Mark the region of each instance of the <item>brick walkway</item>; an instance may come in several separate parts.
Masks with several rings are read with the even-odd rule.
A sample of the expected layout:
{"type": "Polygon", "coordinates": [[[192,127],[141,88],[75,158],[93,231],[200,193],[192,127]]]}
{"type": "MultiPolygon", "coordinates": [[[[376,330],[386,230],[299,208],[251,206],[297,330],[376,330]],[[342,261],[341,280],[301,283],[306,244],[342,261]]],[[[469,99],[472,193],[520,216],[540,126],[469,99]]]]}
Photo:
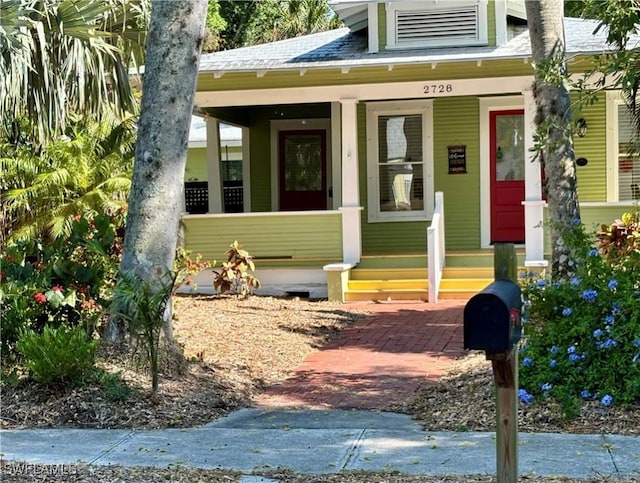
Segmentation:
{"type": "Polygon", "coordinates": [[[335,408],[383,409],[395,404],[404,402],[422,386],[435,382],[450,369],[455,358],[462,353],[462,320],[465,301],[443,301],[437,304],[398,301],[381,303],[369,302],[348,303],[350,307],[367,310],[372,315],[343,330],[341,336],[323,349],[307,358],[289,379],[268,389],[258,402],[260,406],[284,406],[328,409],[335,408]]]}

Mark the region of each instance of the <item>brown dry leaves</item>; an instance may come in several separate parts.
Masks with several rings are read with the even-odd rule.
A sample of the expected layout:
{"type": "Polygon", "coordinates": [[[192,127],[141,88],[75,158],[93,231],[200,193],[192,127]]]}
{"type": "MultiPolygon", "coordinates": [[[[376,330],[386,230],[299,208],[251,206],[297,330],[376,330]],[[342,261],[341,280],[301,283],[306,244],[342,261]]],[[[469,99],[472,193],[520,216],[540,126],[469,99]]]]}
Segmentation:
{"type": "MultiPolygon", "coordinates": [[[[485,360],[484,354],[473,353],[460,360],[450,375],[444,378],[437,384],[426,388],[404,406],[396,409],[411,413],[428,430],[495,431],[495,403],[493,379],[490,362],[485,360]]],[[[615,407],[603,408],[596,402],[583,403],[579,416],[575,420],[568,421],[562,418],[557,404],[550,401],[540,401],[531,406],[519,405],[518,425],[520,431],[533,432],[608,433],[626,435],[640,435],[640,406],[625,410],[615,407]]]]}
{"type": "Polygon", "coordinates": [[[50,427],[137,428],[187,427],[202,425],[240,407],[251,405],[253,398],[269,385],[282,380],[310,354],[337,335],[343,327],[366,315],[360,312],[347,310],[338,303],[267,297],[252,297],[244,301],[233,297],[195,296],[178,296],[176,302],[174,332],[190,363],[186,374],[180,374],[169,368],[161,374],[159,395],[151,399],[149,374],[133,363],[130,357],[102,348],[98,366],[113,374],[119,373],[135,391],[121,402],[109,400],[105,391],[96,384],[63,391],[34,384],[24,378],[18,387],[2,386],[2,428],[50,427]]]}

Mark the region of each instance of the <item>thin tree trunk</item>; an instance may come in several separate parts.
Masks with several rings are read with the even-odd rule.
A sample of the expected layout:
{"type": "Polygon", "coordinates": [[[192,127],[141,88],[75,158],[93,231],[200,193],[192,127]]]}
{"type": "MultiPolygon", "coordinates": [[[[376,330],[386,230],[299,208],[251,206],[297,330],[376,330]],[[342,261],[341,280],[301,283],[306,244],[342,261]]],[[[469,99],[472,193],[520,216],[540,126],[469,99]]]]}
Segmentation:
{"type": "MultiPolygon", "coordinates": [[[[147,43],[141,114],[138,126],[138,134],[121,269],[134,272],[151,284],[157,285],[167,271],[173,269],[182,201],[183,182],[187,151],[189,130],[207,9],[207,0],[153,0],[147,43]]],[[[112,326],[109,333],[112,338],[121,338],[125,335],[112,326]]],[[[172,336],[171,331],[165,331],[165,337],[172,336]]]]}
{"type": "Polygon", "coordinates": [[[554,278],[565,278],[571,275],[574,270],[574,263],[563,240],[563,233],[580,223],[575,158],[571,129],[571,109],[569,93],[563,82],[567,77],[563,21],[563,0],[525,0],[535,74],[534,94],[537,110],[535,121],[539,133],[543,133],[544,141],[539,154],[544,165],[550,221],[552,257],[552,273],[554,278]]]}

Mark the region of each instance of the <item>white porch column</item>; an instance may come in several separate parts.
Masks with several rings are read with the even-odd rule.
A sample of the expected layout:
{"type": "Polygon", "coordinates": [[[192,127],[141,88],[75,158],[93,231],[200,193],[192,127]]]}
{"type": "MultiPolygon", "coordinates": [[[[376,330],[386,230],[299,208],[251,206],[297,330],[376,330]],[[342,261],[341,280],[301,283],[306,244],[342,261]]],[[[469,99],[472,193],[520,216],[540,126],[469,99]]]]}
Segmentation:
{"type": "Polygon", "coordinates": [[[343,257],[343,263],[359,263],[362,254],[361,235],[361,211],[359,189],[358,145],[357,132],[357,99],[341,99],[341,143],[342,151],[341,155],[342,189],[342,205],[339,209],[342,213],[343,257]]]}
{"type": "Polygon", "coordinates": [[[219,123],[218,119],[206,119],[207,137],[207,144],[206,153],[208,181],[208,213],[223,213],[222,202],[222,188],[220,164],[220,151],[219,128],[219,123]]]}
{"type": "Polygon", "coordinates": [[[542,198],[541,167],[539,160],[532,161],[533,154],[530,150],[534,145],[533,137],[536,128],[534,120],[536,112],[536,106],[532,90],[527,89],[522,91],[524,99],[524,123],[527,134],[525,138],[525,200],[523,201],[525,218],[525,266],[546,266],[544,255],[544,244],[543,211],[545,202],[542,198]]]}

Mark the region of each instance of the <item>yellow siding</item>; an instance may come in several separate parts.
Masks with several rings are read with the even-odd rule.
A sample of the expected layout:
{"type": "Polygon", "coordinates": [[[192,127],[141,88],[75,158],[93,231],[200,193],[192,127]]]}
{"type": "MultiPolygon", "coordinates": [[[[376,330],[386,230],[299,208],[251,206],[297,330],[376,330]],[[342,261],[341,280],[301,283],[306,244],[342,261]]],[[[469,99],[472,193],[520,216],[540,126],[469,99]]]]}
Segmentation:
{"type": "Polygon", "coordinates": [[[341,214],[336,213],[321,214],[258,216],[249,215],[231,216],[199,217],[187,216],[183,218],[185,247],[203,255],[205,259],[220,261],[231,243],[236,239],[252,256],[261,258],[324,259],[342,260],[341,214]]]}

